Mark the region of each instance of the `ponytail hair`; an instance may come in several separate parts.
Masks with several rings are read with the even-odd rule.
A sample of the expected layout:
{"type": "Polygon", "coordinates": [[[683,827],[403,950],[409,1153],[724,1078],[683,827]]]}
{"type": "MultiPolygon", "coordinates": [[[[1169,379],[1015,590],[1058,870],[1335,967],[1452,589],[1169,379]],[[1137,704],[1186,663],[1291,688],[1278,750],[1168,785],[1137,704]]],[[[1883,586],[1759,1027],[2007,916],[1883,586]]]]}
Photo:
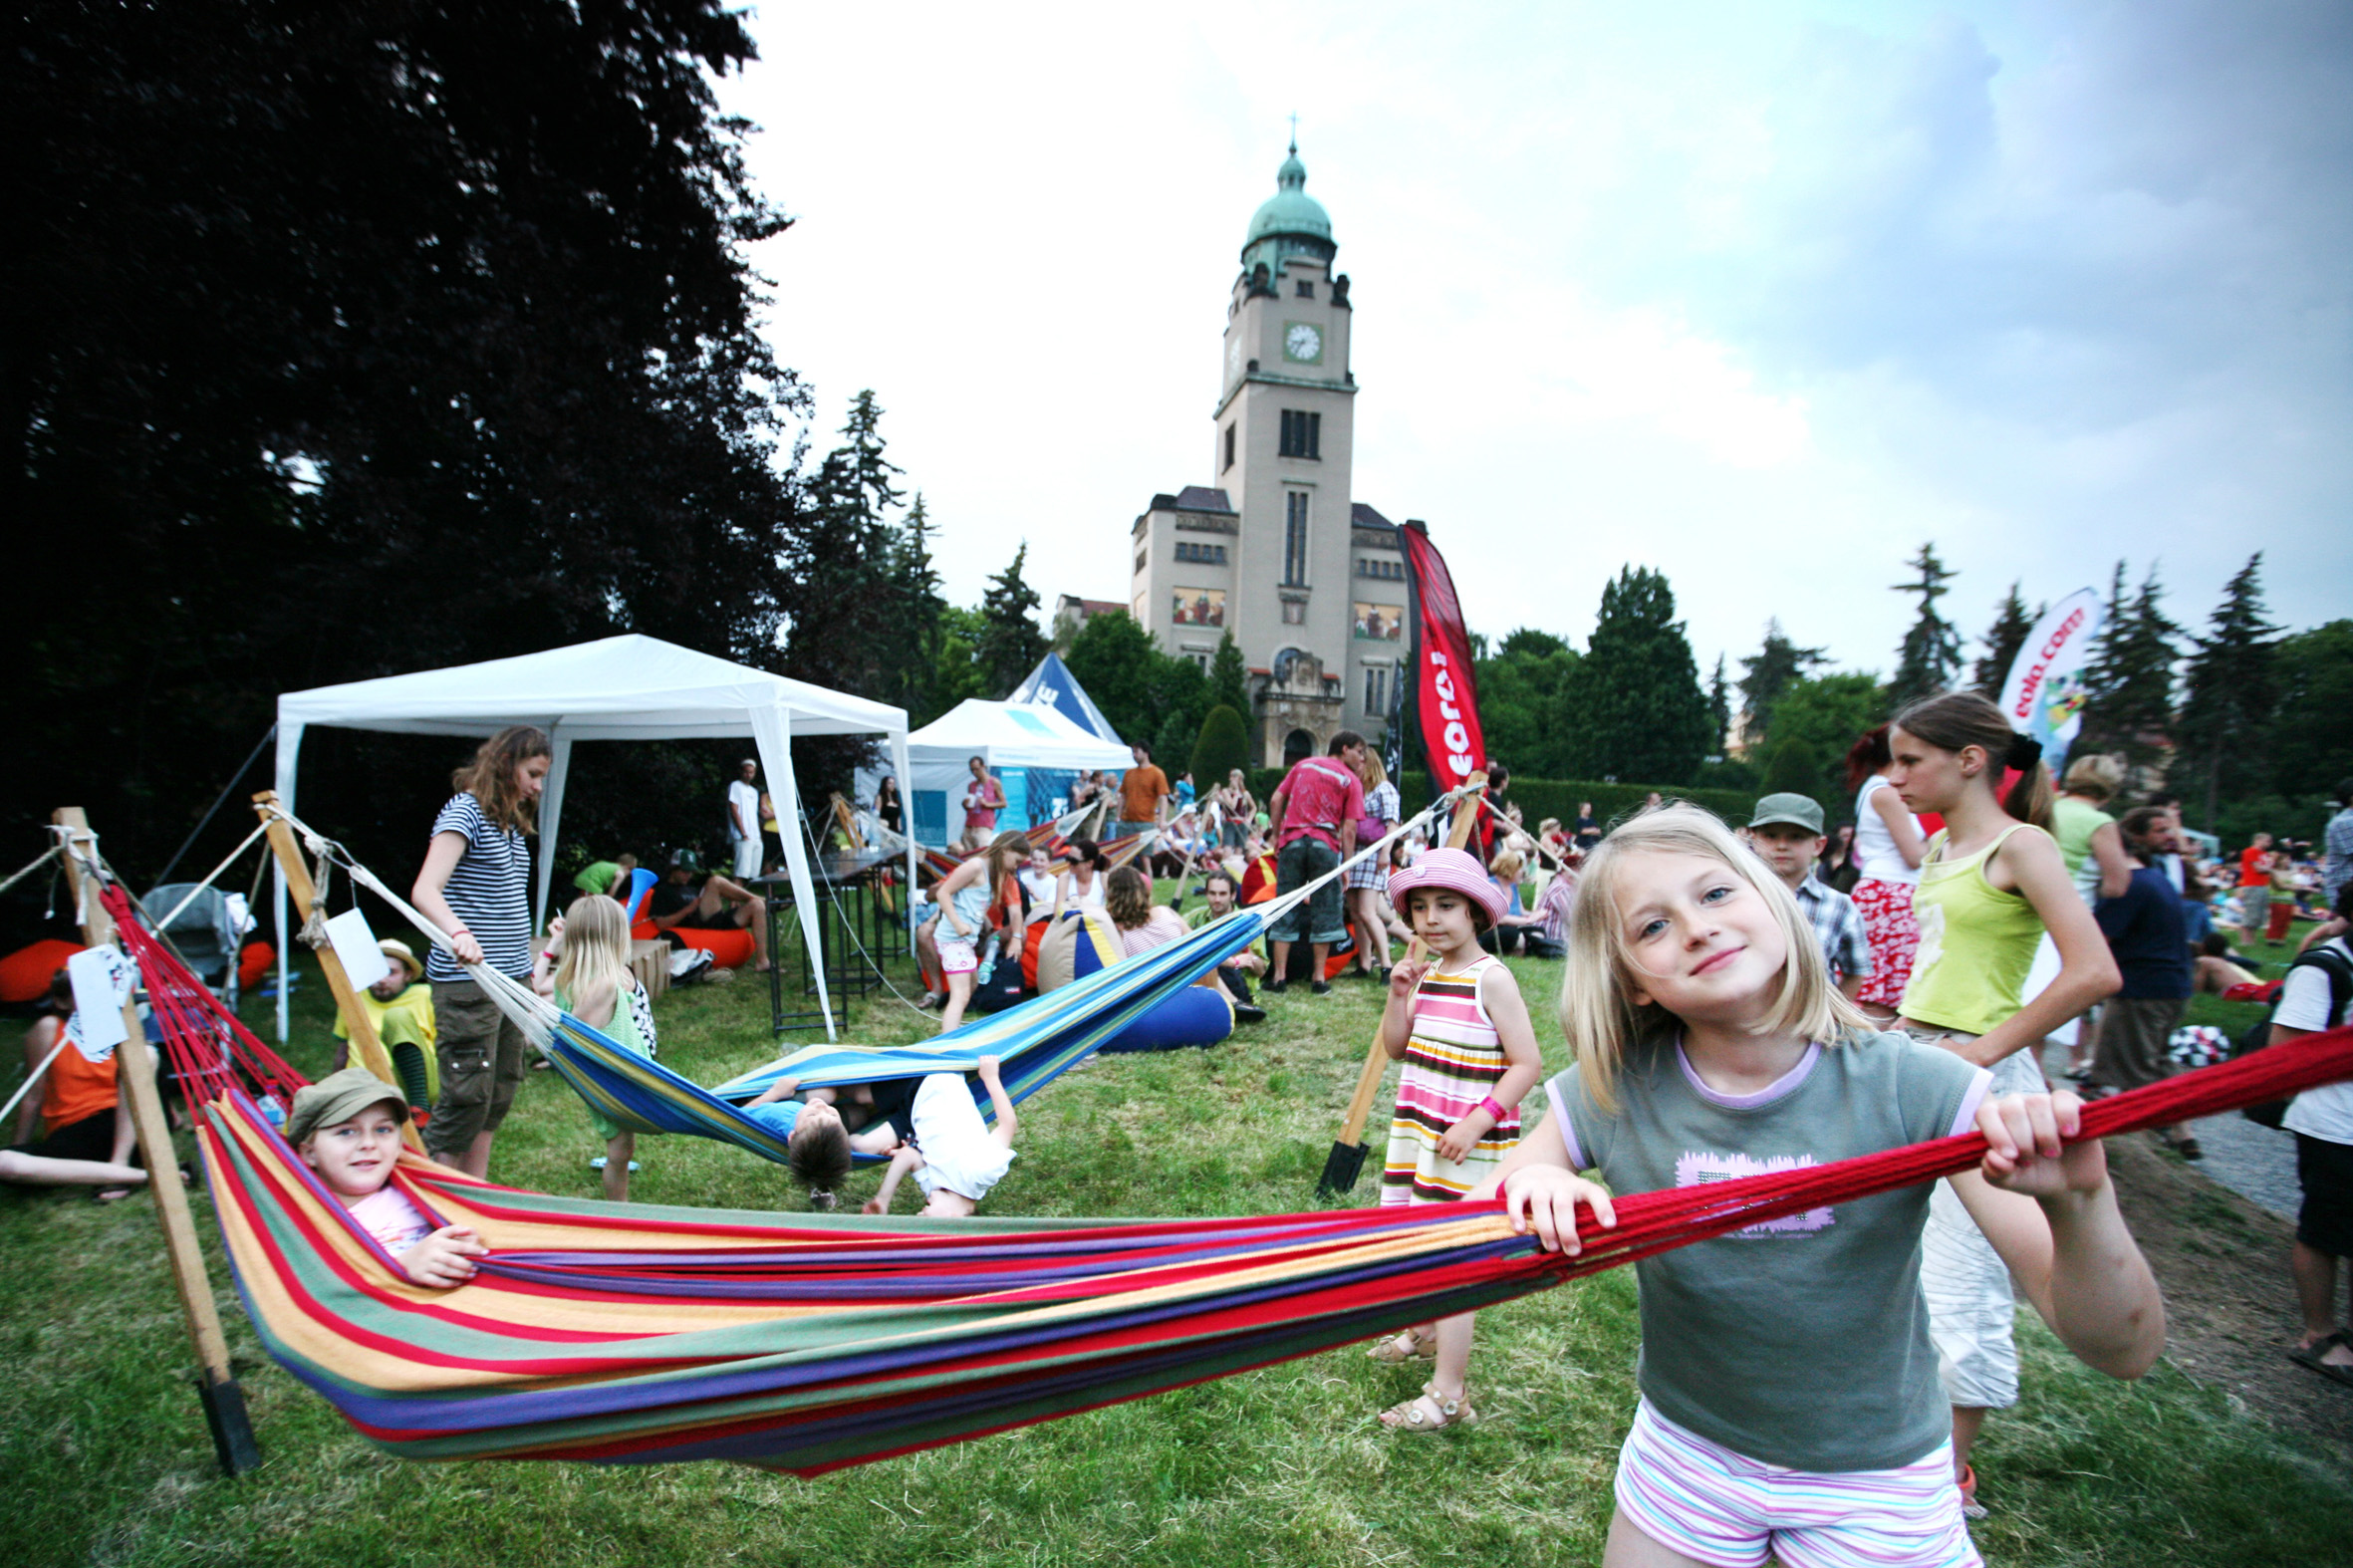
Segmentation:
{"type": "MultiPolygon", "coordinates": [[[[2048,832],[2052,828],[2054,796],[2048,769],[2042,764],[2042,745],[2031,737],[2014,733],[1994,702],[1973,691],[1948,691],[1914,701],[1890,722],[1940,750],[1956,753],[1974,745],[1986,754],[1989,768],[2014,767],[2020,775],[1999,804],[2012,817],[2048,832]]],[[[1989,784],[1998,788],[1998,774],[1989,776],[1989,784]]]]}
{"type": "Polygon", "coordinates": [[[1865,779],[1885,768],[1893,759],[1888,740],[1888,725],[1883,723],[1861,735],[1850,748],[1845,759],[1847,791],[1851,794],[1859,790],[1865,779]]]}

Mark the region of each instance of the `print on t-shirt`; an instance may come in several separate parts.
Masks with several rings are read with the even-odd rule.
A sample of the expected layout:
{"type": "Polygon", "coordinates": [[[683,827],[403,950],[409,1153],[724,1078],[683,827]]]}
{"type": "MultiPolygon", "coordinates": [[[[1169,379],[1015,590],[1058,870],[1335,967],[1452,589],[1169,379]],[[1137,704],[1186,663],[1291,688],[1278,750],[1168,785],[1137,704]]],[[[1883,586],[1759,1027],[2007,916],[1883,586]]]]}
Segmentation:
{"type": "MultiPolygon", "coordinates": [[[[1736,1179],[1752,1176],[1812,1168],[1817,1164],[1813,1156],[1774,1156],[1760,1160],[1741,1153],[1721,1154],[1688,1151],[1680,1156],[1676,1165],[1676,1186],[1681,1187],[1736,1179]]],[[[1759,1222],[1732,1233],[1734,1239],[1821,1230],[1834,1222],[1834,1209],[1824,1206],[1759,1222]]]]}

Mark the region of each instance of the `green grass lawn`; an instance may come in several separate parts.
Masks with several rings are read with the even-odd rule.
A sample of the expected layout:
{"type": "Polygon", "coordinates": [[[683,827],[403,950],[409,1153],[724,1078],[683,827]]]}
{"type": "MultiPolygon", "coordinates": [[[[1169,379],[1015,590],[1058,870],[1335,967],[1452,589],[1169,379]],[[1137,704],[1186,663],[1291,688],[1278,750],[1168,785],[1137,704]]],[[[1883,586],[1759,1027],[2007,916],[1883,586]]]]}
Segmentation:
{"type": "MultiPolygon", "coordinates": [[[[0,1454],[11,1500],[0,1517],[0,1562],[11,1564],[1407,1564],[1584,1563],[1599,1560],[1616,1449],[1634,1410],[1635,1281],[1620,1270],[1486,1313],[1471,1379],[1480,1426],[1432,1437],[1390,1437],[1373,1416],[1419,1386],[1413,1371],[1376,1367],[1354,1348],[1066,1421],[805,1481],[719,1464],[604,1468],[574,1463],[413,1464],[385,1457],[351,1434],[331,1409],[262,1357],[226,1279],[201,1194],[196,1207],[266,1463],[233,1482],[215,1472],[149,1200],[103,1208],[78,1197],[0,1189],[0,1314],[15,1373],[0,1390],[0,1454]]],[[[1976,1533],[1993,1564],[2302,1564],[2344,1560],[2353,1534],[2353,1484],[2322,1455],[2247,1419],[2165,1365],[2140,1385],[2118,1385],[2083,1370],[2025,1316],[2026,1404],[1990,1423],[1976,1458],[1994,1514],[1976,1533]]],[[[1333,996],[1274,998],[1271,1019],[1210,1050],[1101,1059],[1025,1105],[1019,1160],[988,1205],[1001,1214],[1226,1214],[1307,1208],[1380,1006],[1371,985],[1344,982],[1333,996]]],[[[573,1095],[553,1074],[533,1073],[495,1149],[493,1178],[516,1185],[593,1196],[598,1143],[573,1095]]],[[[708,1083],[769,1058],[765,985],[674,992],[657,1005],[663,1060],[708,1083]]],[[[636,1195],[652,1202],[799,1208],[783,1171],[716,1142],[642,1139],[636,1195]]],[[[297,994],[293,1061],[315,1077],[328,1065],[328,999],[314,972],[297,994]]],[[[851,1035],[876,1043],[924,1037],[930,1020],[885,998],[859,1006],[851,1035]]],[[[1558,965],[1514,964],[1543,1018],[1558,965]]]]}

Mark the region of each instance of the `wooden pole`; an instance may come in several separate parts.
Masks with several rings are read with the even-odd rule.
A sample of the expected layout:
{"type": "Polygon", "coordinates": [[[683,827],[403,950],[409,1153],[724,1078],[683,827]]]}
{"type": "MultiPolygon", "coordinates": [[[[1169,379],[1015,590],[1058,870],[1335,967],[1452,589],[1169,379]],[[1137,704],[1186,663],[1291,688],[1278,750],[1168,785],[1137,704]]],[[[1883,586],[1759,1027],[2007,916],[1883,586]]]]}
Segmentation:
{"type": "MultiPolygon", "coordinates": [[[[1330,1194],[1352,1190],[1368,1152],[1361,1138],[1373,1104],[1379,1093],[1389,1062],[1381,1024],[1377,1024],[1357,1085],[1346,1112],[1343,1126],[1318,1184],[1319,1193],[1330,1194]]],[[[1446,846],[1458,849],[1465,847],[1475,825],[1479,795],[1467,794],[1455,807],[1446,846]]],[[[1406,962],[1419,958],[1423,947],[1418,936],[1410,942],[1406,962]]],[[[1471,776],[1470,784],[1484,784],[1484,773],[1471,776]]]]}
{"type": "MultiPolygon", "coordinates": [[[[128,1098],[182,1312],[199,1367],[197,1387],[222,1470],[232,1476],[259,1465],[260,1456],[239,1388],[233,1378],[223,1330],[199,1246],[168,1124],[155,1083],[154,1058],[134,1002],[126,1002],[123,1022],[129,1037],[117,1049],[117,1090],[128,1098]]],[[[81,807],[64,807],[52,819],[68,831],[67,853],[63,858],[85,943],[93,948],[115,944],[117,929],[84,863],[96,864],[96,838],[81,807]]]]}
{"type": "MultiPolygon", "coordinates": [[[[404,1103],[406,1093],[370,1016],[333,946],[321,945],[314,952],[349,1035],[354,1060],[401,1094],[404,1103]]],[[[317,890],[293,832],[284,817],[276,813],[278,798],[272,789],[254,795],[255,808],[266,824],[267,840],[277,860],[298,919],[307,921],[317,890]]],[[[425,1153],[412,1118],[402,1121],[402,1140],[415,1152],[425,1153]]]]}

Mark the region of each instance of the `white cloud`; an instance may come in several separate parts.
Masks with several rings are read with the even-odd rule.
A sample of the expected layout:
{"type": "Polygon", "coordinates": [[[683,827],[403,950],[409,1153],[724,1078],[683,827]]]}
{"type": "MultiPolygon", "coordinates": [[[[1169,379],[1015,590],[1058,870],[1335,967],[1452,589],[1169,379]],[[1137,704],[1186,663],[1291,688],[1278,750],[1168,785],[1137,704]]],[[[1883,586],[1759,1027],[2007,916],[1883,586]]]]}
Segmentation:
{"type": "Polygon", "coordinates": [[[1896,6],[1824,3],[1663,9],[1595,5],[1442,12],[1387,6],[982,13],[944,7],[763,14],[753,20],[766,59],[722,97],[767,128],[751,151],[763,188],[802,220],[757,258],[779,285],[771,337],[821,393],[820,448],[856,389],[879,391],[895,455],[931,502],[950,590],[968,601],[1025,537],[1040,588],[1124,598],[1127,525],[1154,491],[1207,479],[1222,310],[1248,214],[1269,190],[1288,112],[1298,111],[1310,191],[1330,208],[1357,306],[1358,495],[1393,515],[1429,518],[1482,630],[1532,623],[1583,640],[1603,581],[1629,560],[1668,571],[1702,655],[1750,650],[1767,615],[1854,665],[1886,665],[1909,611],[1887,588],[1924,538],[1963,572],[1947,607],[1973,631],[2014,577],[2043,599],[2162,555],[2179,619],[2202,620],[2229,572],[2259,547],[2276,616],[2297,625],[2346,613],[2353,346],[2353,27],[2341,7],[2185,4],[1896,6]]]}

